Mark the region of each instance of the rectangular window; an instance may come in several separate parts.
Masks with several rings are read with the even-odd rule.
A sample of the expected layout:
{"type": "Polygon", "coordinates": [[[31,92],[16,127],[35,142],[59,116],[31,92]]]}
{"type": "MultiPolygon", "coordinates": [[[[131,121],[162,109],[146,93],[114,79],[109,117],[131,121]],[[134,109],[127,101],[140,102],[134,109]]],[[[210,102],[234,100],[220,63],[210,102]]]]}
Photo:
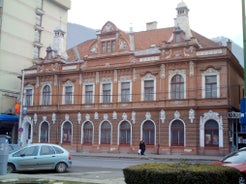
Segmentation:
{"type": "Polygon", "coordinates": [[[154,81],[152,80],[148,80],[144,81],[144,100],[146,101],[150,101],[154,100],[154,81]]]}
{"type": "Polygon", "coordinates": [[[107,53],[110,53],[111,51],[111,42],[109,41],[107,41],[107,53]]]}
{"type": "Polygon", "coordinates": [[[38,26],[42,26],[42,15],[36,14],[36,20],[35,24],[38,26]]]}
{"type": "Polygon", "coordinates": [[[217,98],[217,77],[216,75],[212,75],[210,76],[205,76],[205,97],[208,98],[217,98]]]}
{"type": "Polygon", "coordinates": [[[43,1],[44,0],[36,0],[36,7],[40,9],[42,9],[43,1]]]}
{"type": "Polygon", "coordinates": [[[112,42],[112,52],[115,52],[115,48],[116,42],[114,39],[112,42]]]}
{"type": "Polygon", "coordinates": [[[34,59],[38,59],[40,55],[40,47],[36,46],[34,46],[33,54],[35,55],[33,55],[34,59]]]}
{"type": "Polygon", "coordinates": [[[34,42],[40,43],[41,39],[41,31],[36,29],[35,28],[34,42]]]}
{"type": "Polygon", "coordinates": [[[85,85],[85,103],[88,104],[92,104],[93,102],[93,85],[89,84],[91,85],[85,85]]]}
{"type": "Polygon", "coordinates": [[[110,103],[111,101],[111,84],[109,83],[105,84],[103,84],[103,103],[110,103]]]}
{"type": "Polygon", "coordinates": [[[68,104],[72,104],[73,98],[73,90],[72,86],[65,86],[65,102],[63,103],[68,104]]]}
{"type": "Polygon", "coordinates": [[[121,102],[129,102],[130,100],[130,82],[121,82],[121,102]]]}
{"type": "Polygon", "coordinates": [[[116,45],[116,41],[114,40],[110,41],[105,41],[101,43],[102,47],[102,53],[110,53],[115,52],[116,45]]]}
{"type": "Polygon", "coordinates": [[[102,42],[102,53],[106,53],[106,42],[102,42]]]}
{"type": "Polygon", "coordinates": [[[27,106],[31,106],[32,104],[32,100],[33,96],[32,93],[32,89],[26,89],[25,101],[25,105],[27,106]]]}

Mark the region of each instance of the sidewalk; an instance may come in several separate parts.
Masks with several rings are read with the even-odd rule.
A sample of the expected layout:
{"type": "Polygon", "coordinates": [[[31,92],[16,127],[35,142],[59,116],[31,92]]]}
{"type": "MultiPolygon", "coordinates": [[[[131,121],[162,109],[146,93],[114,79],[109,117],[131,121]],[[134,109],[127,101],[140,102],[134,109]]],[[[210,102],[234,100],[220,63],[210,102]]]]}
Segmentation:
{"type": "Polygon", "coordinates": [[[213,156],[195,155],[182,155],[176,154],[172,155],[156,154],[148,154],[148,153],[143,156],[137,155],[139,154],[123,153],[100,153],[82,152],[77,152],[74,150],[69,150],[72,155],[79,156],[97,157],[101,157],[118,158],[136,158],[155,159],[161,159],[173,161],[178,160],[185,160],[204,161],[212,161],[219,160],[223,157],[221,156],[213,156]]]}

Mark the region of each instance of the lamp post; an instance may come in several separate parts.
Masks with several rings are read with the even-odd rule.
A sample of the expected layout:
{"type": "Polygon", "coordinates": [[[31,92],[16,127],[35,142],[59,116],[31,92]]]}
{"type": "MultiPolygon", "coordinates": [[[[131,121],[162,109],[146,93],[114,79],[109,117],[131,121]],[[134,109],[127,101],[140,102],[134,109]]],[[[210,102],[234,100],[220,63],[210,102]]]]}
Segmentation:
{"type": "Polygon", "coordinates": [[[242,0],[242,19],[243,35],[243,43],[244,59],[244,98],[246,98],[246,31],[245,16],[245,0],[242,0]]]}
{"type": "Polygon", "coordinates": [[[20,104],[20,112],[18,126],[18,144],[21,145],[22,145],[21,139],[21,135],[23,131],[22,124],[22,117],[23,105],[24,85],[25,72],[26,71],[22,70],[22,74],[21,85],[20,104]]]}

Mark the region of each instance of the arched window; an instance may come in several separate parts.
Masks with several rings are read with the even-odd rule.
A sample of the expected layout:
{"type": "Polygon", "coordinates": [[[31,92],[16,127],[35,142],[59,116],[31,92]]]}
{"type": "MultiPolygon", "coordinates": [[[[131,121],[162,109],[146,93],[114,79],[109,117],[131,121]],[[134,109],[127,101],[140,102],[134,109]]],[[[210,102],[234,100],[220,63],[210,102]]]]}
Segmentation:
{"type": "Polygon", "coordinates": [[[93,126],[91,122],[88,121],[84,123],[83,130],[83,143],[86,144],[92,144],[93,134],[93,126]]]}
{"type": "Polygon", "coordinates": [[[65,143],[71,143],[72,131],[72,127],[70,122],[65,122],[63,125],[63,129],[62,142],[65,143]]]}
{"type": "Polygon", "coordinates": [[[180,121],[180,120],[176,120],[172,123],[171,128],[171,146],[184,146],[184,126],[183,122],[180,121]]]}
{"type": "Polygon", "coordinates": [[[51,93],[50,86],[49,85],[45,85],[43,88],[42,95],[42,105],[50,105],[50,99],[51,93]]]}
{"type": "Polygon", "coordinates": [[[219,134],[218,123],[214,120],[210,120],[205,123],[205,139],[204,137],[205,142],[205,146],[218,146],[219,144],[219,134]]]}
{"type": "Polygon", "coordinates": [[[131,136],[131,128],[129,122],[125,121],[124,121],[120,124],[119,139],[119,143],[122,144],[130,144],[131,136]]]}
{"type": "Polygon", "coordinates": [[[178,74],[174,76],[173,77],[171,80],[171,99],[183,99],[184,97],[184,80],[182,76],[178,74]]]}
{"type": "Polygon", "coordinates": [[[111,142],[111,126],[109,122],[108,121],[104,121],[101,125],[101,144],[110,144],[111,142]]]}
{"type": "Polygon", "coordinates": [[[155,129],[154,125],[152,121],[148,121],[144,122],[142,129],[143,127],[143,138],[146,144],[149,145],[154,145],[155,139],[155,129]]]}
{"type": "Polygon", "coordinates": [[[48,143],[49,133],[49,126],[47,122],[42,122],[41,127],[40,138],[40,142],[43,143],[48,143]]]}

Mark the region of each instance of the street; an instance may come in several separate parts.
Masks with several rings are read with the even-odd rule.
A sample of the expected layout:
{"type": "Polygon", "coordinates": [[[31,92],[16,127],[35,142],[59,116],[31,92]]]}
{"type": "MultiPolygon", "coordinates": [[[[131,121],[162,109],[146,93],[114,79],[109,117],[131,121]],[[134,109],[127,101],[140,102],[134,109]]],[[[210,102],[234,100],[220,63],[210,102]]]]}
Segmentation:
{"type": "MultiPolygon", "coordinates": [[[[154,159],[147,156],[137,156],[134,158],[112,157],[89,156],[73,155],[72,160],[73,163],[71,168],[65,173],[57,173],[53,171],[45,171],[25,172],[9,174],[5,175],[3,178],[11,179],[11,181],[22,178],[34,178],[54,180],[74,181],[81,182],[89,183],[112,184],[124,184],[124,177],[122,169],[134,165],[143,163],[156,162],[163,162],[161,163],[170,162],[174,162],[172,161],[179,162],[183,160],[178,159],[170,161],[169,159],[154,159]]],[[[193,163],[210,163],[209,160],[187,160],[184,162],[193,163]]]]}

